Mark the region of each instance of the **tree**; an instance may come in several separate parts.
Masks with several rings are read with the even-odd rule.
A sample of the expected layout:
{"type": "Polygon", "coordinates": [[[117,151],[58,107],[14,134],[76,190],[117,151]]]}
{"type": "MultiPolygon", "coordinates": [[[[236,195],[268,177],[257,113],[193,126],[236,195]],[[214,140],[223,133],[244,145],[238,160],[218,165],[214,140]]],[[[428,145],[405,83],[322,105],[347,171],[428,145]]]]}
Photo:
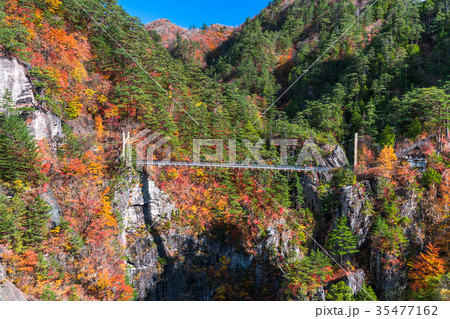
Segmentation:
{"type": "Polygon", "coordinates": [[[334,255],[338,256],[340,259],[340,263],[342,264],[343,257],[350,254],[354,254],[360,251],[357,249],[358,241],[357,236],[353,235],[352,231],[347,224],[348,220],[346,216],[340,218],[336,224],[336,226],[331,232],[330,237],[327,244],[327,248],[331,249],[334,255]]]}
{"type": "Polygon", "coordinates": [[[17,114],[11,114],[0,120],[0,179],[7,182],[11,182],[19,180],[35,181],[41,177],[39,165],[37,158],[37,151],[34,139],[24,121],[17,114]]]}
{"type": "Polygon", "coordinates": [[[378,299],[374,291],[373,292],[373,288],[365,283],[364,282],[361,289],[355,297],[354,300],[357,301],[377,301],[378,299]]]}
{"type": "Polygon", "coordinates": [[[409,125],[407,133],[407,136],[411,139],[415,139],[422,131],[422,126],[420,122],[417,117],[416,117],[413,122],[409,125]]]}
{"type": "Polygon", "coordinates": [[[45,239],[48,231],[47,224],[50,217],[48,213],[51,211],[51,207],[39,196],[37,196],[30,201],[23,217],[22,224],[24,228],[23,241],[26,246],[34,246],[38,245],[41,241],[45,239]]]}
{"type": "Polygon", "coordinates": [[[392,128],[388,125],[387,125],[381,135],[380,140],[380,145],[383,147],[389,146],[393,147],[395,143],[395,134],[392,128]]]}
{"type": "Polygon", "coordinates": [[[433,280],[445,273],[445,262],[439,255],[440,249],[431,243],[428,243],[425,253],[421,253],[413,260],[409,264],[410,271],[409,275],[410,285],[412,290],[420,295],[425,296],[432,291],[435,287],[436,282],[433,280]]]}
{"type": "Polygon", "coordinates": [[[378,160],[379,164],[379,165],[382,175],[389,178],[394,167],[394,165],[397,159],[396,155],[392,146],[388,145],[381,150],[378,160]]]}
{"type": "Polygon", "coordinates": [[[326,300],[329,301],[354,301],[353,292],[353,291],[344,281],[340,281],[340,282],[331,286],[327,294],[326,295],[326,300]]]}
{"type": "Polygon", "coordinates": [[[330,279],[332,274],[331,261],[326,255],[319,251],[312,251],[310,255],[305,257],[301,260],[297,259],[288,261],[287,272],[286,276],[288,289],[287,290],[288,299],[300,299],[305,297],[308,292],[314,291],[325,283],[327,279],[330,279]]]}
{"type": "Polygon", "coordinates": [[[423,174],[422,178],[421,179],[421,184],[426,188],[430,188],[431,185],[440,185],[442,181],[442,175],[434,169],[432,168],[428,168],[423,174]]]}
{"type": "Polygon", "coordinates": [[[424,88],[416,89],[408,93],[401,99],[397,116],[396,126],[408,129],[409,125],[412,121],[412,119],[420,119],[421,123],[427,124],[433,130],[440,128],[449,127],[450,114],[449,103],[450,97],[443,88],[431,87],[429,88],[424,88]]]}
{"type": "Polygon", "coordinates": [[[34,247],[39,245],[46,237],[48,230],[47,225],[49,217],[48,213],[51,209],[43,199],[39,196],[32,198],[23,193],[18,192],[11,199],[0,194],[0,239],[4,240],[18,251],[20,251],[25,247],[34,247]]]}
{"type": "Polygon", "coordinates": [[[350,186],[356,184],[357,181],[356,176],[351,170],[343,168],[339,168],[335,170],[334,169],[332,178],[330,182],[330,186],[335,189],[340,189],[346,186],[350,186]]]}
{"type": "Polygon", "coordinates": [[[388,223],[388,221],[380,216],[377,216],[374,223],[374,230],[372,236],[372,242],[374,247],[378,249],[383,253],[391,255],[397,257],[400,255],[402,247],[407,241],[403,230],[401,226],[397,225],[392,225],[388,223]]]}

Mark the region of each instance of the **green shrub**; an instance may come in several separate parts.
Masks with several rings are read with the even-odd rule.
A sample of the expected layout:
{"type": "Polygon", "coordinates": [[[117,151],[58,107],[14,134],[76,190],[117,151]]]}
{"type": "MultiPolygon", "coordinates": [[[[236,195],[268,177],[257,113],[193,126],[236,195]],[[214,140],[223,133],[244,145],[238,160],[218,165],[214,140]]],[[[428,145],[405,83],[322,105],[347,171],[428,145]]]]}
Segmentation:
{"type": "Polygon", "coordinates": [[[50,285],[47,285],[44,289],[41,296],[41,300],[46,301],[57,301],[57,296],[53,290],[52,289],[50,285]]]}
{"type": "Polygon", "coordinates": [[[426,188],[430,188],[430,186],[435,185],[439,185],[442,181],[442,175],[432,168],[428,168],[424,174],[423,175],[421,180],[421,184],[426,188]]]}
{"type": "Polygon", "coordinates": [[[356,175],[353,172],[353,171],[342,168],[339,168],[335,170],[334,169],[332,178],[330,182],[330,186],[335,189],[340,189],[346,186],[353,185],[357,183],[356,175]]]}
{"type": "Polygon", "coordinates": [[[331,286],[327,294],[326,295],[326,300],[329,301],[352,301],[354,300],[353,295],[353,290],[347,285],[346,285],[344,281],[340,281],[340,282],[331,286]]]}
{"type": "Polygon", "coordinates": [[[354,298],[355,301],[378,301],[378,299],[374,291],[371,286],[367,285],[364,282],[362,288],[354,298]]]}
{"type": "Polygon", "coordinates": [[[385,219],[379,216],[375,220],[374,227],[374,231],[372,237],[373,244],[383,253],[392,254],[398,257],[401,251],[401,246],[407,241],[403,231],[401,227],[397,225],[390,225],[385,219]]]}
{"type": "Polygon", "coordinates": [[[408,126],[407,137],[411,139],[415,139],[418,135],[420,135],[422,131],[422,127],[420,122],[417,117],[416,117],[414,121],[408,126]]]}

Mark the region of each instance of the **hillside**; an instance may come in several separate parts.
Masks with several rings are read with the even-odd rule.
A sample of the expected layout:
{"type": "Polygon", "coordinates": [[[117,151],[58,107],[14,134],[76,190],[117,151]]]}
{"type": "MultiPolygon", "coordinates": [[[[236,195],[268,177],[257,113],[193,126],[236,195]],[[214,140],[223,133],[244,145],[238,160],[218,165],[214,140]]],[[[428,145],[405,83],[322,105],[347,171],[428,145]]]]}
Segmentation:
{"type": "MultiPolygon", "coordinates": [[[[449,269],[448,216],[450,204],[449,73],[449,0],[389,0],[369,1],[302,0],[274,1],[258,15],[236,29],[216,25],[188,31],[162,19],[146,25],[126,13],[116,1],[78,0],[79,4],[69,0],[8,0],[0,2],[0,298],[35,300],[448,300],[449,269]],[[140,167],[139,161],[152,147],[127,149],[124,140],[128,133],[134,138],[146,129],[167,138],[172,161],[193,161],[194,140],[208,139],[202,159],[207,161],[223,140],[224,162],[256,162],[256,150],[267,165],[320,165],[324,170],[315,172],[187,167],[140,167]],[[354,159],[355,132],[360,134],[354,159]]],[[[155,158],[162,160],[169,150],[155,152],[155,158]]],[[[149,133],[134,142],[141,146],[149,133]]]]}
{"type": "Polygon", "coordinates": [[[218,24],[214,24],[210,26],[205,26],[201,29],[197,28],[186,29],[176,25],[165,19],[160,19],[147,24],[145,29],[155,31],[159,35],[155,38],[176,57],[188,61],[205,64],[205,59],[208,54],[218,49],[219,46],[228,39],[235,30],[235,28],[218,24]]]}

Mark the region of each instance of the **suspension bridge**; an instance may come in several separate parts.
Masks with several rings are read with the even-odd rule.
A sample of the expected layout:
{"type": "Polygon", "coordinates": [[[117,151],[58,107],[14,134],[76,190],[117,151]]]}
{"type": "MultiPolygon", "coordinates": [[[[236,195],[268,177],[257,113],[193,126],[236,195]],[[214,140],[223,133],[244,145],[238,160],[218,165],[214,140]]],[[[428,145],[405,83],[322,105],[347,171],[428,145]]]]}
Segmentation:
{"type": "Polygon", "coordinates": [[[153,166],[160,167],[164,166],[183,167],[192,167],[219,168],[242,169],[267,170],[290,171],[313,172],[327,172],[330,170],[324,166],[312,166],[280,165],[258,164],[236,163],[205,162],[193,162],[171,161],[137,161],[136,164],[138,166],[153,166]]]}

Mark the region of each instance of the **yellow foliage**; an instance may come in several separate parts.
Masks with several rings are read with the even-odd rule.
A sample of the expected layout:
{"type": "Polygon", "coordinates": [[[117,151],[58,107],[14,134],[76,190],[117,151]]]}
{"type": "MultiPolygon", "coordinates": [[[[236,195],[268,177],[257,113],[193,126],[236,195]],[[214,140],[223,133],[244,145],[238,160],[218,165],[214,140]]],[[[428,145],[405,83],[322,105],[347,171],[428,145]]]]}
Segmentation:
{"type": "Polygon", "coordinates": [[[222,211],[225,210],[226,206],[227,208],[227,203],[224,199],[220,199],[217,203],[217,208],[222,211]]]}
{"type": "Polygon", "coordinates": [[[102,94],[102,96],[101,94],[98,98],[98,102],[102,104],[106,102],[107,102],[108,98],[107,100],[107,97],[102,94]]]}
{"type": "Polygon", "coordinates": [[[119,107],[117,105],[113,105],[105,114],[105,118],[108,118],[115,117],[119,116],[120,112],[119,107]]]}
{"type": "Polygon", "coordinates": [[[70,119],[74,119],[78,117],[83,106],[79,101],[78,98],[72,99],[74,100],[69,101],[66,110],[67,114],[70,119]]]}
{"type": "Polygon", "coordinates": [[[91,89],[86,89],[84,92],[84,93],[89,99],[93,99],[92,98],[96,93],[97,92],[91,89]]]}
{"type": "Polygon", "coordinates": [[[89,76],[86,70],[81,62],[77,61],[77,62],[72,71],[72,77],[76,82],[80,83],[89,76]]]}
{"type": "Polygon", "coordinates": [[[45,0],[46,3],[48,7],[50,12],[54,13],[59,9],[62,2],[61,0],[45,0]]]}
{"type": "Polygon", "coordinates": [[[104,131],[103,120],[99,114],[95,119],[95,128],[98,139],[102,139],[104,134],[104,131]]]}
{"type": "Polygon", "coordinates": [[[168,174],[168,178],[172,180],[176,180],[174,179],[178,178],[179,174],[176,168],[170,168],[167,173],[168,174]]]}
{"type": "Polygon", "coordinates": [[[26,185],[23,181],[19,180],[17,180],[13,182],[13,185],[12,185],[15,190],[19,192],[25,192],[29,190],[30,188],[30,186],[26,185]]]}
{"type": "Polygon", "coordinates": [[[103,273],[102,273],[96,284],[96,288],[100,291],[104,290],[106,288],[111,286],[112,285],[108,277],[103,273]]]}
{"type": "Polygon", "coordinates": [[[105,167],[103,164],[103,161],[101,156],[95,155],[92,151],[88,151],[85,155],[85,158],[88,162],[89,171],[91,175],[93,178],[98,179],[102,177],[104,172],[103,171],[105,167]]]}
{"type": "Polygon", "coordinates": [[[106,218],[106,226],[111,227],[117,227],[117,222],[114,216],[113,211],[110,200],[108,199],[110,198],[105,195],[109,192],[109,188],[107,188],[103,193],[101,197],[102,208],[101,212],[104,217],[106,218]]]}
{"type": "Polygon", "coordinates": [[[197,107],[202,107],[200,106],[205,107],[206,107],[206,103],[205,105],[203,102],[199,102],[194,105],[197,107]]]}
{"type": "Polygon", "coordinates": [[[197,177],[203,177],[204,175],[204,170],[202,169],[197,169],[196,172],[197,177]]]}
{"type": "Polygon", "coordinates": [[[385,146],[380,153],[378,160],[382,174],[386,177],[388,177],[391,171],[393,170],[395,162],[397,161],[397,158],[395,154],[394,150],[392,146],[385,146]]]}

